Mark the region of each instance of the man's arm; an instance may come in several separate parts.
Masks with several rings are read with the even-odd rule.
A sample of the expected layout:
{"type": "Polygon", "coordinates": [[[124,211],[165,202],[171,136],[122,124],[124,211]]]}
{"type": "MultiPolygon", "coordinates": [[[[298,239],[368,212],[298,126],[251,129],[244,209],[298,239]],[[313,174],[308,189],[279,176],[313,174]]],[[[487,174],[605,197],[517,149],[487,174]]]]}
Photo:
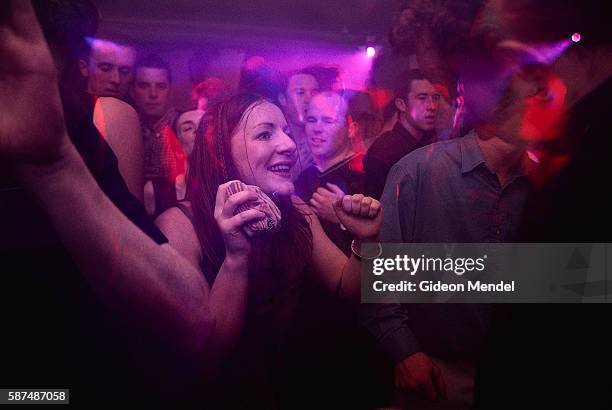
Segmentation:
{"type": "Polygon", "coordinates": [[[31,5],[29,1],[13,0],[2,3],[0,26],[0,101],[0,159],[12,167],[19,181],[42,207],[81,271],[101,300],[120,314],[133,317],[144,323],[175,348],[191,353],[198,353],[204,348],[212,327],[212,319],[207,304],[208,293],[204,278],[168,245],[158,245],[127,219],[100,190],[66,133],[54,66],[31,5]],[[32,107],[37,107],[36,115],[32,115],[32,107]]]}
{"type": "MultiPolygon", "coordinates": [[[[364,324],[377,340],[382,350],[387,353],[396,364],[412,354],[421,350],[418,340],[409,327],[407,310],[399,303],[383,303],[371,305],[364,305],[363,311],[364,315],[364,324]]],[[[399,165],[394,167],[389,174],[381,200],[384,211],[383,218],[383,224],[381,228],[381,242],[392,243],[400,243],[404,242],[400,228],[400,214],[406,213],[411,214],[411,206],[407,209],[402,208],[401,213],[398,206],[400,187],[402,187],[402,195],[408,195],[412,189],[411,181],[399,165]]]]}
{"type": "MultiPolygon", "coordinates": [[[[446,399],[446,390],[444,380],[439,369],[428,356],[423,353],[417,337],[410,328],[409,321],[409,316],[406,306],[398,303],[383,303],[363,306],[364,325],[374,336],[378,342],[381,349],[389,355],[395,365],[395,385],[401,389],[412,390],[434,402],[439,396],[446,399]]],[[[412,232],[415,223],[414,216],[414,208],[418,199],[416,188],[419,182],[415,178],[419,174],[413,175],[404,167],[409,163],[401,159],[389,173],[381,199],[384,210],[383,225],[381,229],[381,241],[388,243],[413,242],[412,232]]]]}

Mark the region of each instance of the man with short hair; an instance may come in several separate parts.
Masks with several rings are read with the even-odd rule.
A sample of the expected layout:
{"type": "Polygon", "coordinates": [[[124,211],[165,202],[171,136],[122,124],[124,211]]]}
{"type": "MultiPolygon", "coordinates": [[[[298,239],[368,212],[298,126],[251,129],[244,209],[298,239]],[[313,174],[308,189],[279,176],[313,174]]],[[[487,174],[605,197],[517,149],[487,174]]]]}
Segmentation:
{"type": "MultiPolygon", "coordinates": [[[[308,382],[311,392],[302,407],[307,408],[315,407],[323,400],[332,406],[349,408],[362,407],[363,401],[372,400],[373,388],[378,373],[373,372],[361,359],[370,355],[369,336],[363,331],[357,314],[321,292],[307,279],[304,288],[301,313],[294,318],[295,327],[289,338],[291,349],[296,349],[291,358],[289,366],[296,374],[290,376],[291,384],[285,387],[292,396],[297,393],[296,387],[308,382]],[[357,392],[348,397],[340,393],[351,388],[357,392]],[[347,339],[351,341],[350,347],[346,343],[347,339]],[[350,375],[346,371],[347,367],[351,369],[350,375]]],[[[302,173],[295,184],[295,191],[311,208],[317,215],[326,234],[345,254],[350,255],[352,237],[341,225],[332,207],[340,192],[355,194],[363,192],[362,154],[355,150],[353,140],[356,136],[357,126],[349,114],[347,101],[334,91],[322,91],[312,97],[305,115],[305,134],[315,162],[302,173]]],[[[306,277],[315,277],[308,271],[306,277]]]]}
{"type": "Polygon", "coordinates": [[[85,37],[84,41],[89,47],[81,51],[77,60],[81,76],[86,80],[86,85],[77,91],[82,97],[83,110],[91,111],[93,122],[103,138],[110,146],[117,157],[121,174],[133,195],[142,202],[143,196],[143,146],[140,133],[138,116],[132,106],[121,99],[126,99],[133,77],[135,58],[135,50],[129,46],[119,44],[109,40],[90,37],[85,37]]]}
{"type": "Polygon", "coordinates": [[[395,98],[394,103],[399,116],[398,121],[392,130],[381,135],[373,144],[367,154],[364,163],[366,178],[365,186],[366,194],[379,199],[382,193],[387,175],[392,166],[409,152],[429,144],[435,141],[434,134],[440,99],[440,94],[420,70],[411,70],[401,75],[400,85],[395,91],[395,98]]]}
{"type": "Polygon", "coordinates": [[[297,145],[299,157],[296,169],[298,175],[313,163],[312,155],[309,147],[306,141],[306,137],[304,127],[305,116],[311,99],[319,90],[319,83],[314,75],[303,70],[288,74],[283,92],[279,93],[278,97],[278,101],[288,121],[291,131],[292,136],[297,145]]]}
{"type": "Polygon", "coordinates": [[[109,40],[95,38],[90,41],[91,47],[91,51],[88,57],[79,60],[79,66],[81,74],[87,79],[87,92],[98,97],[114,97],[122,99],[126,97],[133,78],[135,59],[135,50],[130,46],[119,44],[109,40]]]}
{"type": "Polygon", "coordinates": [[[349,194],[359,193],[363,191],[363,169],[362,164],[363,154],[355,150],[352,139],[356,132],[356,125],[352,120],[348,112],[348,106],[343,97],[333,91],[324,91],[312,97],[306,114],[305,131],[308,144],[312,153],[314,163],[302,173],[296,183],[296,191],[301,198],[308,202],[320,219],[324,229],[330,238],[341,249],[350,254],[350,236],[342,229],[333,209],[333,203],[340,191],[349,194]]]}
{"type": "Polygon", "coordinates": [[[138,62],[136,66],[134,82],[130,91],[130,95],[140,116],[144,145],[145,158],[144,165],[145,191],[145,204],[149,212],[154,216],[158,215],[176,202],[174,183],[176,176],[184,172],[185,164],[182,158],[180,145],[172,129],[172,125],[176,118],[177,112],[173,107],[169,107],[169,98],[171,86],[171,72],[167,63],[157,55],[151,54],[138,62]]]}

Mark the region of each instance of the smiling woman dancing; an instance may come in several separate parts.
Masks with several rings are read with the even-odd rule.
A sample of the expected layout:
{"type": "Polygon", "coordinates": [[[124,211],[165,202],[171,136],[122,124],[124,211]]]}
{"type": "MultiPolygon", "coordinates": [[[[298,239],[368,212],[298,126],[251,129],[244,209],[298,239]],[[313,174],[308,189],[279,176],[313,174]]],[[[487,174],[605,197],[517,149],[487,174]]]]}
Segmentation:
{"type": "MultiPolygon", "coordinates": [[[[288,125],[280,109],[259,95],[241,94],[230,99],[211,111],[201,124],[194,149],[188,183],[187,202],[162,214],[156,222],[174,247],[206,276],[210,289],[210,306],[217,323],[205,351],[207,367],[215,369],[223,362],[223,377],[215,377],[225,398],[236,399],[237,394],[228,394],[227,389],[230,385],[238,387],[242,398],[259,401],[266,390],[261,385],[274,361],[270,353],[277,350],[292,313],[303,278],[304,267],[309,264],[314,268],[319,283],[327,290],[349,300],[357,301],[359,296],[359,262],[356,256],[348,258],[326,237],[317,218],[304,203],[292,195],[294,189],[291,170],[298,160],[295,141],[288,135],[288,125]],[[283,215],[279,230],[261,235],[248,235],[246,227],[270,217],[261,206],[249,206],[262,197],[252,186],[256,186],[273,199],[283,215]],[[252,187],[236,192],[234,180],[239,180],[252,187]]],[[[354,247],[363,242],[376,240],[380,227],[380,204],[371,198],[360,195],[348,195],[338,199],[336,211],[341,222],[357,239],[354,247]]]]}

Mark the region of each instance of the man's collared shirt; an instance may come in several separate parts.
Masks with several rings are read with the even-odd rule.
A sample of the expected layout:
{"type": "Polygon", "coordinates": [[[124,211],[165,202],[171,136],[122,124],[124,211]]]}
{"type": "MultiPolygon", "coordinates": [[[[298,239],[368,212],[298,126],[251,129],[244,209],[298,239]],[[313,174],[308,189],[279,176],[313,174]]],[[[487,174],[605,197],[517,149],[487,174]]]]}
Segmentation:
{"type": "Polygon", "coordinates": [[[160,178],[166,178],[173,181],[175,176],[184,171],[184,164],[181,163],[181,158],[180,145],[174,132],[172,129],[172,125],[177,116],[177,112],[173,107],[152,126],[142,125],[142,132],[144,144],[144,152],[145,156],[144,169],[144,174],[145,180],[150,180],[160,178]]]}
{"type": "MultiPolygon", "coordinates": [[[[472,131],[462,138],[436,143],[407,155],[391,169],[381,201],[385,209],[385,216],[381,233],[382,240],[388,242],[458,243],[467,242],[483,243],[490,242],[512,242],[516,236],[526,197],[530,189],[524,166],[517,166],[510,174],[502,187],[497,177],[487,166],[477,141],[476,132],[472,131]]],[[[531,166],[531,160],[526,159],[527,166],[531,166]]]]}
{"type": "MultiPolygon", "coordinates": [[[[487,166],[477,141],[474,130],[464,137],[436,143],[412,152],[399,161],[390,171],[381,200],[384,211],[381,242],[455,243],[512,242],[516,236],[523,208],[530,186],[524,170],[534,164],[525,156],[526,167],[517,166],[501,186],[496,175],[487,166]]],[[[381,345],[396,364],[417,350],[439,358],[473,357],[478,355],[489,329],[490,313],[488,306],[475,304],[390,304],[374,305],[365,324],[381,345]]]]}

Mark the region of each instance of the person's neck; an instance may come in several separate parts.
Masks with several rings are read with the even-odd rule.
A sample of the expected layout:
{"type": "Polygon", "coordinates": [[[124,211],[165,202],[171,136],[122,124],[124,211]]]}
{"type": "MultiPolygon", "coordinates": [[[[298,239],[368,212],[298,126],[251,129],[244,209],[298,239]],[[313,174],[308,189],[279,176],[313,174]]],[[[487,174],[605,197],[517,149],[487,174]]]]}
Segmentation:
{"type": "Polygon", "coordinates": [[[489,130],[485,128],[480,128],[476,130],[477,136],[476,140],[484,157],[484,160],[489,170],[496,174],[501,185],[503,185],[509,175],[517,166],[521,166],[521,161],[523,160],[526,150],[525,145],[514,144],[503,139],[495,135],[489,130]]]}
{"type": "Polygon", "coordinates": [[[318,168],[321,173],[326,171],[335,165],[352,156],[356,153],[350,146],[331,157],[327,158],[318,158],[315,156],[313,156],[313,159],[317,168],[318,168]]]}
{"type": "Polygon", "coordinates": [[[399,122],[402,127],[406,130],[418,141],[422,139],[425,133],[424,131],[420,130],[415,127],[408,121],[407,116],[406,114],[400,113],[399,118],[399,122]]]}
{"type": "Polygon", "coordinates": [[[144,125],[150,128],[151,128],[156,125],[159,120],[163,117],[163,115],[159,116],[151,116],[142,114],[140,117],[143,124],[144,125]]]}

